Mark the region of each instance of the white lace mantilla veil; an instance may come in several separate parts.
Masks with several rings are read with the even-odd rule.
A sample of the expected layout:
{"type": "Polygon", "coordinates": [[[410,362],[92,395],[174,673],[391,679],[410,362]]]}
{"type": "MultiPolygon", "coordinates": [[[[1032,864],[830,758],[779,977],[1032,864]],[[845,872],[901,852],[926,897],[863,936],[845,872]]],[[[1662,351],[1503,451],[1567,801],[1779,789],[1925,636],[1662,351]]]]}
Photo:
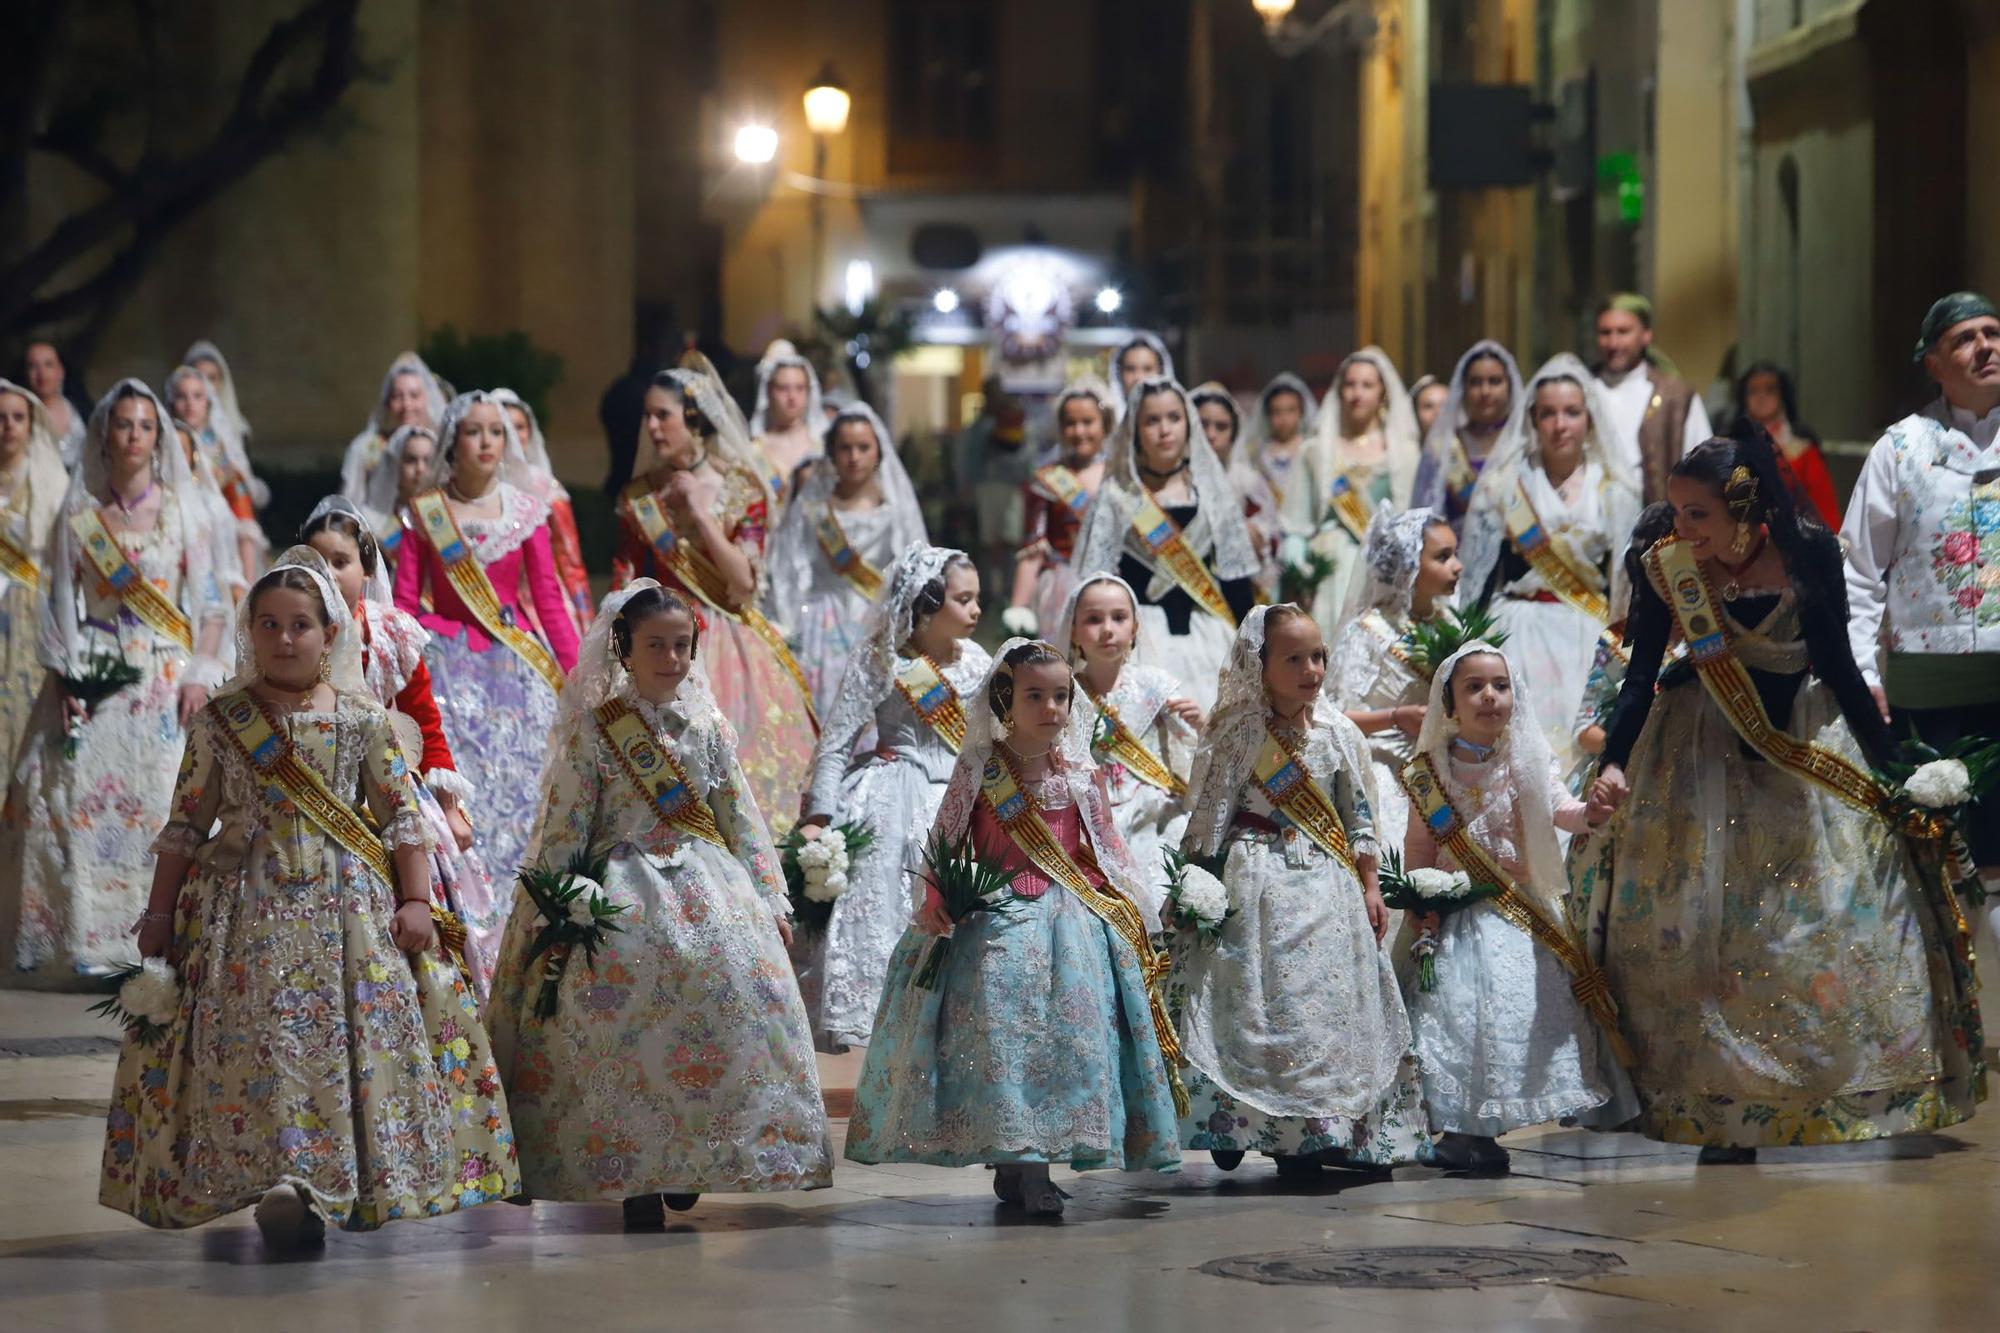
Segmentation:
{"type": "Polygon", "coordinates": [[[376,542],[373,525],[365,512],[344,496],[334,494],[325,497],[314,507],[303,526],[308,528],[326,514],[342,514],[352,519],[362,530],[361,542],[375,550],[374,572],[368,576],[363,591],[363,600],[376,606],[387,607],[393,605],[393,590],[387,564],[376,542]]]}
{"type": "Polygon", "coordinates": [[[822,390],[816,371],[811,363],[788,339],[778,339],[770,344],[757,366],[757,389],[754,409],[746,427],[749,439],[753,441],[762,437],[768,429],[769,386],[773,375],[778,369],[789,366],[802,369],[807,377],[808,397],[803,420],[809,432],[817,436],[824,413],[822,390]]]}
{"type": "Polygon", "coordinates": [[[1459,587],[1462,604],[1478,597],[1508,541],[1504,511],[1519,479],[1529,472],[1531,497],[1546,524],[1552,517],[1551,508],[1560,502],[1539,470],[1539,440],[1531,420],[1534,397],[1541,384],[1566,379],[1575,382],[1583,393],[1591,424],[1584,443],[1582,467],[1596,466],[1598,494],[1612,551],[1608,597],[1614,621],[1622,616],[1629,597],[1622,556],[1640,507],[1640,489],[1626,460],[1605,436],[1611,419],[1607,393],[1578,357],[1562,352],[1545,363],[1515,398],[1507,425],[1483,467],[1464,520],[1460,555],[1463,571],[1459,587]]]}
{"type": "MultiPolygon", "coordinates": [[[[282,570],[297,569],[314,579],[329,620],[336,631],[329,653],[327,681],[338,692],[375,702],[364,677],[362,646],[353,615],[339,592],[325,558],[311,546],[296,545],[284,551],[238,603],[235,614],[235,671],[219,693],[245,689],[260,677],[251,634],[256,589],[273,583],[282,570]]],[[[414,766],[417,756],[406,756],[414,766]]]]}
{"type": "Polygon", "coordinates": [[[1344,357],[1321,403],[1317,419],[1319,439],[1327,460],[1337,467],[1342,424],[1339,391],[1347,367],[1362,361],[1376,367],[1386,393],[1378,418],[1387,446],[1385,461],[1391,480],[1391,499],[1398,508],[1409,505],[1416,473],[1422,459],[1422,442],[1411,398],[1395,365],[1383,350],[1370,344],[1344,357]]]}
{"type": "Polygon", "coordinates": [[[391,429],[386,417],[388,401],[396,380],[405,373],[414,373],[420,376],[425,391],[428,423],[435,426],[440,423],[447,405],[447,398],[440,380],[414,351],[405,351],[394,359],[384,377],[377,398],[364,427],[351,441],[346,451],[342,469],[342,493],[359,503],[366,500],[367,454],[377,436],[387,435],[391,429]]]}
{"type": "Polygon", "coordinates": [[[520,441],[526,462],[541,491],[550,498],[567,498],[567,491],[553,471],[545,437],[534,407],[512,389],[503,387],[490,391],[491,400],[507,407],[519,408],[529,421],[528,435],[520,441]]]}
{"type": "MultiPolygon", "coordinates": [[[[607,596],[584,634],[574,666],[560,695],[539,789],[546,794],[554,784],[568,783],[568,757],[574,738],[595,726],[594,711],[622,693],[631,694],[629,676],[618,654],[613,626],[629,601],[641,591],[662,587],[656,580],[642,576],[607,596]]],[[[697,744],[680,746],[677,755],[697,789],[706,793],[722,774],[728,758],[722,750],[733,750],[737,738],[713,697],[699,644],[693,662],[669,708],[677,710],[686,723],[706,722],[707,749],[697,744]]]]}
{"type": "Polygon", "coordinates": [[[120,380],[100,399],[90,415],[79,464],[66,489],[59,521],[53,530],[40,637],[40,657],[43,665],[62,674],[80,675],[91,650],[79,618],[78,564],[84,556],[70,520],[111,500],[105,451],[112,412],[118,401],[136,396],[152,404],[160,428],[152,463],[155,480],[174,492],[184,564],[177,605],[193,631],[196,650],[182,682],[213,687],[228,673],[221,657],[201,654],[204,625],[224,626],[228,617],[214,565],[213,548],[185,451],[175,436],[172,416],[150,387],[134,377],[120,380]]]}
{"type": "Polygon", "coordinates": [[[1517,362],[1505,346],[1492,339],[1481,339],[1468,348],[1456,362],[1449,382],[1447,396],[1422,444],[1422,466],[1427,494],[1412,493],[1412,504],[1442,509],[1447,465],[1454,440],[1466,423],[1463,406],[1465,379],[1470,365],[1479,358],[1494,357],[1502,363],[1509,381],[1512,404],[1518,404],[1521,397],[1522,381],[1517,362]]]}
{"type": "Polygon", "coordinates": [[[427,483],[431,487],[443,487],[452,475],[456,436],[469,411],[480,405],[491,405],[498,411],[505,441],[498,479],[546,502],[546,487],[528,461],[522,442],[514,429],[502,401],[489,391],[475,390],[457,395],[444,409],[437,433],[438,446],[434,454],[427,483]]]}
{"type": "Polygon", "coordinates": [[[211,344],[197,343],[184,363],[169,376],[162,396],[170,403],[176,385],[183,377],[191,375],[199,377],[210,401],[209,427],[214,433],[230,466],[244,481],[254,508],[261,509],[268,505],[270,498],[269,486],[253,471],[247,452],[248,428],[235,404],[233,383],[229,378],[227,367],[211,344]],[[192,362],[198,349],[208,347],[202,355],[204,359],[215,360],[222,369],[224,380],[221,387],[212,384],[192,362]]]}
{"type": "Polygon", "coordinates": [[[1392,624],[1409,614],[1414,598],[1414,585],[1421,558],[1425,534],[1433,525],[1445,523],[1444,516],[1429,508],[1415,508],[1399,512],[1386,500],[1376,507],[1364,540],[1363,557],[1367,578],[1353,587],[1343,611],[1342,624],[1347,624],[1369,609],[1380,609],[1392,624]]]}
{"type": "MultiPolygon", "coordinates": [[[[1114,571],[1129,539],[1135,553],[1147,556],[1129,525],[1145,489],[1137,470],[1135,425],[1139,403],[1149,394],[1168,391],[1180,397],[1186,418],[1188,467],[1199,507],[1195,520],[1182,531],[1183,540],[1198,557],[1213,555],[1213,570],[1219,580],[1249,578],[1259,570],[1259,561],[1251,539],[1241,499],[1208,442],[1186,389],[1171,379],[1145,379],[1136,383],[1125,413],[1111,436],[1103,481],[1082,522],[1072,564],[1079,575],[1114,571]]],[[[1150,582],[1146,595],[1156,601],[1175,585],[1170,574],[1161,569],[1150,582]]]]}
{"type": "MultiPolygon", "coordinates": [[[[432,440],[434,460],[442,451],[438,444],[438,431],[431,426],[408,425],[397,428],[386,443],[378,464],[368,479],[365,496],[358,501],[365,512],[374,516],[372,521],[377,524],[385,522],[398,511],[400,492],[400,467],[405,446],[411,438],[420,436],[432,440]]],[[[348,495],[350,502],[356,498],[348,495]]]]}
{"type": "Polygon", "coordinates": [[[763,489],[764,482],[748,426],[734,398],[728,392],[719,374],[705,356],[691,351],[684,357],[683,364],[664,373],[683,396],[691,401],[715,428],[716,436],[709,442],[712,463],[722,472],[739,471],[763,489]]]}
{"type": "Polygon", "coordinates": [[[1084,591],[1092,586],[1103,583],[1114,584],[1123,590],[1131,600],[1134,613],[1134,643],[1127,656],[1126,665],[1136,664],[1139,637],[1144,631],[1137,618],[1138,598],[1131,585],[1115,573],[1102,571],[1084,577],[1071,588],[1064,602],[1055,627],[1056,636],[1053,641],[1063,653],[1066,660],[1077,661],[1080,657],[1074,653],[1073,634],[1076,608],[1084,591]]]}
{"type": "MultiPolygon", "coordinates": [[[[182,357],[182,363],[192,365],[203,360],[212,361],[220,371],[220,383],[215,386],[223,411],[239,438],[246,446],[252,435],[252,429],[239,404],[238,391],[230,365],[218,346],[212,340],[200,339],[191,344],[182,357]]],[[[267,501],[259,500],[260,506],[267,501]]]]}
{"type": "Polygon", "coordinates": [[[1168,380],[1177,380],[1174,360],[1164,340],[1157,334],[1148,330],[1136,330],[1113,350],[1108,365],[1109,373],[1107,377],[1115,415],[1123,411],[1126,405],[1116,386],[1121,383],[1120,365],[1126,353],[1137,347],[1143,346],[1152,350],[1159,360],[1160,368],[1157,376],[1147,377],[1168,380]]]}
{"type": "MultiPolygon", "coordinates": [[[[1219,678],[1217,700],[1194,758],[1185,806],[1191,813],[1183,845],[1198,856],[1214,856],[1223,849],[1232,819],[1236,793],[1250,777],[1266,733],[1269,702],[1263,679],[1263,652],[1267,619],[1274,606],[1254,607],[1239,626],[1229,659],[1219,678]]],[[[1323,691],[1314,704],[1312,726],[1330,730],[1341,762],[1373,810],[1379,805],[1365,737],[1323,691]]],[[[1280,604],[1309,615],[1294,604],[1280,604]]]]}
{"type": "Polygon", "coordinates": [[[1297,437],[1302,446],[1309,446],[1316,437],[1319,420],[1318,401],[1304,380],[1294,372],[1284,371],[1273,377],[1260,392],[1238,446],[1246,450],[1249,461],[1258,462],[1270,437],[1270,427],[1267,404],[1274,392],[1288,389],[1296,393],[1300,401],[1302,415],[1297,437]]]}
{"type": "MultiPolygon", "coordinates": [[[[1445,692],[1458,664],[1468,656],[1483,653],[1499,656],[1506,663],[1514,698],[1514,708],[1490,762],[1507,762],[1512,773],[1524,871],[1520,885],[1550,921],[1559,925],[1567,920],[1567,870],[1557,835],[1550,792],[1556,773],[1553,756],[1541,728],[1533,723],[1534,710],[1521,674],[1502,649],[1477,639],[1464,645],[1441,664],[1431,680],[1426,716],[1414,752],[1428,756],[1441,775],[1450,775],[1449,742],[1459,734],[1458,722],[1444,714],[1445,692]]],[[[1422,813],[1412,810],[1412,819],[1420,819],[1422,813]]],[[[1468,819],[1475,812],[1461,811],[1468,819]]]]}
{"type": "Polygon", "coordinates": [[[876,707],[893,689],[898,651],[915,630],[915,602],[925,587],[956,559],[966,559],[964,551],[921,544],[906,549],[888,575],[888,586],[882,598],[872,610],[864,638],[851,655],[833,699],[822,722],[819,746],[845,745],[873,723],[876,707]]]}
{"type": "Polygon", "coordinates": [[[25,386],[0,376],[0,394],[13,393],[23,398],[29,405],[30,437],[24,456],[24,480],[28,483],[30,500],[24,530],[13,534],[30,555],[39,557],[41,553],[31,550],[27,535],[40,529],[49,532],[52,545],[55,537],[52,526],[64,503],[70,480],[52,418],[37,395],[25,386]]]}
{"type": "Polygon", "coordinates": [[[824,432],[822,454],[810,461],[767,549],[771,601],[779,620],[788,624],[804,603],[813,579],[813,562],[817,548],[816,527],[833,494],[837,478],[831,458],[832,443],[842,423],[865,421],[877,439],[879,460],[875,478],[890,525],[891,548],[900,555],[915,546],[927,545],[928,535],[921,507],[888,429],[873,408],[862,402],[845,405],[824,432]]]}
{"type": "MultiPolygon", "coordinates": [[[[1098,785],[1089,743],[1096,710],[1077,707],[1073,691],[1069,720],[1053,752],[1066,785],[1079,810],[1100,867],[1112,887],[1136,907],[1149,900],[1098,785]]],[[[1014,669],[1004,664],[1008,652],[1037,642],[1054,651],[1056,645],[1015,636],[1002,644],[976,690],[962,701],[966,717],[966,736],[933,823],[933,832],[954,840],[965,836],[981,790],[984,772],[999,738],[990,701],[992,681],[997,673],[1014,669]]]]}

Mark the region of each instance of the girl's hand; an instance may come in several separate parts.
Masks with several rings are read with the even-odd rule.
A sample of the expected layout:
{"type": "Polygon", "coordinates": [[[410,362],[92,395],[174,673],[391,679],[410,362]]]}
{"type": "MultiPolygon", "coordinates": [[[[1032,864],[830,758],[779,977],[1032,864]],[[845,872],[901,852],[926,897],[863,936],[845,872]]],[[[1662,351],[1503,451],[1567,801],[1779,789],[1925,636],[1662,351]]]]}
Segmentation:
{"type": "Polygon", "coordinates": [[[1392,710],[1393,726],[1414,740],[1421,732],[1426,714],[1426,707],[1419,705],[1403,705],[1392,710]]]}
{"type": "Polygon", "coordinates": [[[66,723],[73,721],[80,722],[87,721],[90,716],[90,708],[83,700],[64,694],[62,700],[64,719],[66,723]]]}
{"type": "Polygon", "coordinates": [[[1588,827],[1593,830],[1600,827],[1609,820],[1613,813],[1613,808],[1593,798],[1585,802],[1585,820],[1588,827]]]}
{"type": "Polygon", "coordinates": [[[1200,731],[1205,724],[1205,718],[1199,704],[1190,698],[1171,698],[1162,707],[1193,730],[1200,731]]]}
{"type": "Polygon", "coordinates": [[[1368,919],[1378,944],[1385,938],[1389,920],[1388,910],[1378,889],[1370,888],[1364,894],[1364,904],[1368,919]]]}
{"type": "Polygon", "coordinates": [[[682,512],[691,511],[699,484],[691,471],[680,471],[673,474],[669,481],[664,494],[667,505],[672,509],[682,512]]]}
{"type": "Polygon", "coordinates": [[[775,915],[775,923],[783,945],[788,950],[792,947],[794,939],[794,929],[790,917],[786,915],[775,915]]]}
{"type": "Polygon", "coordinates": [[[398,905],[391,927],[392,938],[397,947],[413,957],[430,949],[436,940],[429,903],[422,900],[407,900],[398,905]]]}
{"type": "Polygon", "coordinates": [[[797,827],[803,841],[813,841],[818,839],[828,825],[829,821],[827,817],[822,815],[814,815],[800,821],[797,827]]]}
{"type": "Polygon", "coordinates": [[[899,753],[892,747],[884,745],[873,751],[873,756],[879,761],[885,763],[895,762],[899,753]]]}
{"type": "Polygon", "coordinates": [[[178,713],[180,727],[183,731],[187,730],[195,716],[204,708],[208,700],[208,691],[204,686],[191,684],[180,687],[178,713]]]}
{"type": "Polygon", "coordinates": [[[1442,918],[1441,914],[1436,912],[1427,912],[1418,916],[1416,923],[1419,934],[1427,934],[1435,938],[1440,935],[1442,918]]]}
{"type": "Polygon", "coordinates": [[[1603,807],[1607,812],[1616,811],[1630,795],[1629,785],[1620,765],[1605,765],[1589,791],[1589,802],[1603,807]]]}
{"type": "Polygon", "coordinates": [[[933,936],[946,936],[952,933],[953,923],[946,911],[942,900],[934,888],[927,888],[925,902],[918,914],[916,925],[923,933],[933,936]]]}
{"type": "Polygon", "coordinates": [[[459,852],[467,852],[471,850],[474,840],[474,831],[461,806],[455,802],[445,812],[445,820],[459,852]]]}
{"type": "Polygon", "coordinates": [[[158,917],[150,916],[141,919],[136,937],[141,958],[164,957],[171,943],[173,932],[173,921],[171,912],[158,917]]]}

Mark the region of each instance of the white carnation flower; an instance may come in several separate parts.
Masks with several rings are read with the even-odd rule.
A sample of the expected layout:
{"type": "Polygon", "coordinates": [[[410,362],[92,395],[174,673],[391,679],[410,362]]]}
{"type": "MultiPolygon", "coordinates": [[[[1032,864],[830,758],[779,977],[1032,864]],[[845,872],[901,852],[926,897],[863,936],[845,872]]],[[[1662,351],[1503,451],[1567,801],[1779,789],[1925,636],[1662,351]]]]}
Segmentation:
{"type": "Polygon", "coordinates": [[[1462,872],[1456,872],[1433,868],[1423,868],[1409,871],[1407,877],[1413,889],[1420,895],[1426,898],[1450,899],[1460,897],[1470,889],[1469,878],[1462,872]]]}
{"type": "Polygon", "coordinates": [[[1947,808],[1964,803],[1969,797],[1970,776],[1966,765],[1959,759],[1943,759],[1927,763],[1917,768],[1904,785],[1905,790],[1916,803],[1932,809],[1947,808]]]}
{"type": "Polygon", "coordinates": [[[830,859],[844,858],[847,850],[845,835],[836,827],[827,827],[816,841],[821,847],[825,848],[830,859]]]}
{"type": "Polygon", "coordinates": [[[809,875],[816,869],[822,869],[831,863],[831,849],[826,845],[826,834],[819,839],[806,841],[801,844],[797,853],[797,861],[801,869],[809,875]]]}
{"type": "Polygon", "coordinates": [[[123,983],[119,992],[119,1003],[132,1017],[163,1027],[172,1022],[178,1011],[179,981],[172,968],[163,957],[144,959],[140,970],[123,983]]]}
{"type": "Polygon", "coordinates": [[[580,894],[569,902],[568,909],[568,916],[571,923],[581,926],[588,926],[594,923],[595,917],[591,909],[588,893],[580,894]]]}
{"type": "Polygon", "coordinates": [[[1226,887],[1210,872],[1198,866],[1188,865],[1183,868],[1176,897],[1179,908],[1202,923],[1218,923],[1226,916],[1228,909],[1228,895],[1226,887]]]}
{"type": "Polygon", "coordinates": [[[843,894],[848,886],[848,879],[844,873],[836,872],[826,874],[816,879],[809,876],[806,881],[804,892],[808,900],[821,903],[830,903],[843,894]]]}

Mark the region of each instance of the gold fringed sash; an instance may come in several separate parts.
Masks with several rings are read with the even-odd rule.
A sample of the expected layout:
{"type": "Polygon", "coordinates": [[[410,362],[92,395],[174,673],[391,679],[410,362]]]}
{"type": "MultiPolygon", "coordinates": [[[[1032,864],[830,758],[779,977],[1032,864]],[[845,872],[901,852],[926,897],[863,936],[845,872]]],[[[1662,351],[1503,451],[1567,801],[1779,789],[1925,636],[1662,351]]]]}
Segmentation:
{"type": "Polygon", "coordinates": [[[1092,496],[1083,486],[1073,470],[1063,464],[1053,464],[1039,469],[1034,477],[1053,495],[1081,517],[1089,506],[1092,496]]]}
{"type": "Polygon", "coordinates": [[[4,532],[0,532],[0,575],[21,585],[31,592],[40,592],[42,587],[41,571],[34,559],[4,532]]]}
{"type": "Polygon", "coordinates": [[[752,604],[737,608],[729,606],[723,574],[695,544],[678,538],[657,496],[643,480],[631,484],[624,497],[639,527],[665,567],[671,571],[679,582],[715,612],[743,624],[761,639],[798,688],[801,705],[816,736],[819,731],[819,721],[813,706],[811,691],[782,634],[752,604]]]}
{"type": "Polygon", "coordinates": [[[71,517],[71,528],[82,544],[83,552],[102,579],[121,600],[122,604],[149,627],[192,653],[194,645],[191,625],[179,608],[132,564],[129,555],[111,534],[99,511],[92,507],[71,517]]]}
{"type": "Polygon", "coordinates": [[[1122,719],[1115,708],[1105,699],[1092,692],[1079,675],[1076,682],[1104,718],[1110,733],[1104,750],[1140,780],[1176,798],[1184,798],[1187,791],[1186,783],[1146,746],[1142,740],[1122,719]]]}
{"type": "Polygon", "coordinates": [[[1455,501],[1461,511],[1468,509],[1480,474],[1473,466],[1461,439],[1454,434],[1446,465],[1446,487],[1451,499],[1455,501]]]}
{"type": "Polygon", "coordinates": [[[595,710],[596,727],[619,761],[620,769],[645,801],[671,826],[725,850],[730,850],[705,799],[694,791],[683,768],[624,701],[614,698],[595,710]]]}
{"type": "Polygon", "coordinates": [[[966,719],[957,693],[934,661],[926,655],[920,654],[901,667],[894,678],[896,686],[921,720],[946,742],[955,755],[961,748],[966,736],[966,719]]]}
{"type": "Polygon", "coordinates": [[[1236,619],[1211,572],[1185,541],[1180,530],[1149,493],[1143,492],[1129,524],[1152,556],[1199,605],[1232,627],[1237,625],[1236,619]]]}
{"type": "Polygon", "coordinates": [[[852,545],[845,533],[832,506],[828,503],[816,527],[816,538],[820,549],[836,572],[853,587],[855,591],[870,602],[878,601],[884,588],[884,577],[852,545]]]}
{"type": "MultiPolygon", "coordinates": [[[[1172,965],[1169,957],[1155,949],[1138,907],[1108,884],[1095,885],[1059,842],[1003,754],[996,750],[988,759],[982,774],[981,795],[999,826],[1036,867],[1075,896],[1077,900],[1127,942],[1135,952],[1177,1113],[1187,1115],[1190,1101],[1177,1073],[1184,1056],[1164,1003],[1162,988],[1172,965]]],[[[1080,838],[1080,853],[1096,864],[1087,836],[1080,838]]]]}
{"type": "Polygon", "coordinates": [[[1335,805],[1314,779],[1302,758],[1267,726],[1266,739],[1253,768],[1253,776],[1273,806],[1288,817],[1299,830],[1353,874],[1356,869],[1346,832],[1335,805]]]}
{"type": "Polygon", "coordinates": [[[505,645],[559,693],[565,684],[564,672],[542,641],[515,623],[513,616],[502,604],[484,568],[469,545],[440,488],[416,496],[411,503],[458,596],[486,632],[505,645]]]}
{"type": "Polygon", "coordinates": [[[1610,619],[1610,608],[1601,587],[1602,575],[1582,563],[1565,540],[1545,528],[1527,493],[1525,482],[1520,482],[1509,499],[1505,515],[1506,528],[1516,548],[1540,576],[1547,587],[1566,604],[1603,624],[1610,619]]]}
{"type": "Polygon", "coordinates": [[[1433,835],[1477,881],[1497,886],[1499,893],[1488,900],[1503,918],[1551,952],[1570,974],[1572,994],[1604,1033],[1615,1058],[1629,1069],[1635,1060],[1618,1024],[1618,1010],[1605,975],[1562,924],[1549,921],[1498,862],[1471,837],[1466,822],[1453,805],[1429,756],[1419,755],[1401,771],[1402,784],[1433,835]]]}
{"type": "Polygon", "coordinates": [[[1357,544],[1365,545],[1367,532],[1371,517],[1367,504],[1360,491],[1355,488],[1347,474],[1343,472],[1333,479],[1327,497],[1327,510],[1357,544]]]}

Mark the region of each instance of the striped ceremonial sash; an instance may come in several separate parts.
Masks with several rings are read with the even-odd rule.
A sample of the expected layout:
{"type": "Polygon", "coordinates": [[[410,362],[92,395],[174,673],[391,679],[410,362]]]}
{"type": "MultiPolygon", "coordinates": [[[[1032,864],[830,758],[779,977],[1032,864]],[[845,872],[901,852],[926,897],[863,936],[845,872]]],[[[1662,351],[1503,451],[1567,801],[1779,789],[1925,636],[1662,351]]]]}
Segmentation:
{"type": "Polygon", "coordinates": [[[720,831],[711,807],[692,787],[686,773],[669,750],[660,744],[643,722],[622,699],[613,698],[595,710],[594,719],[602,737],[616,755],[621,770],[647,804],[656,810],[663,821],[682,831],[728,851],[728,845],[720,831]]]}
{"type": "Polygon", "coordinates": [[[966,719],[956,691],[929,655],[920,654],[900,668],[895,679],[896,687],[920,718],[956,753],[962,748],[966,734],[966,719]]]}
{"type": "Polygon", "coordinates": [[[1299,830],[1352,873],[1356,870],[1349,842],[1337,809],[1309,772],[1302,758],[1268,726],[1266,739],[1253,768],[1253,776],[1273,806],[1288,817],[1299,830]]]}
{"type": "Polygon", "coordinates": [[[1076,682],[1104,718],[1109,732],[1103,751],[1142,781],[1177,798],[1185,797],[1187,790],[1186,783],[1146,746],[1143,741],[1123,720],[1108,700],[1093,693],[1079,675],[1076,682]]]}
{"type": "Polygon", "coordinates": [[[191,625],[180,609],[133,565],[126,551],[111,534],[99,511],[93,507],[71,517],[71,528],[82,544],[84,554],[108,587],[139,620],[192,653],[194,645],[191,625]]]}
{"type": "Polygon", "coordinates": [[[820,549],[836,572],[870,603],[879,600],[884,586],[883,576],[851,545],[832,506],[827,504],[816,526],[816,536],[820,549]]]}
{"type": "Polygon", "coordinates": [[[1196,603],[1231,626],[1236,626],[1236,619],[1213,576],[1203,562],[1186,543],[1178,527],[1149,493],[1144,491],[1129,524],[1154,559],[1196,603]]]}
{"type": "Polygon", "coordinates": [[[1610,619],[1610,607],[1603,591],[1603,575],[1583,564],[1563,538],[1546,530],[1530,499],[1524,481],[1517,485],[1507,505],[1505,523],[1514,545],[1547,586],[1560,600],[1602,624],[1610,619]]]}
{"type": "Polygon", "coordinates": [[[516,624],[512,612],[502,605],[487,573],[463,535],[441,489],[433,489],[413,498],[412,505],[458,596],[488,633],[509,648],[559,693],[566,679],[557,661],[539,639],[516,624]]]}

